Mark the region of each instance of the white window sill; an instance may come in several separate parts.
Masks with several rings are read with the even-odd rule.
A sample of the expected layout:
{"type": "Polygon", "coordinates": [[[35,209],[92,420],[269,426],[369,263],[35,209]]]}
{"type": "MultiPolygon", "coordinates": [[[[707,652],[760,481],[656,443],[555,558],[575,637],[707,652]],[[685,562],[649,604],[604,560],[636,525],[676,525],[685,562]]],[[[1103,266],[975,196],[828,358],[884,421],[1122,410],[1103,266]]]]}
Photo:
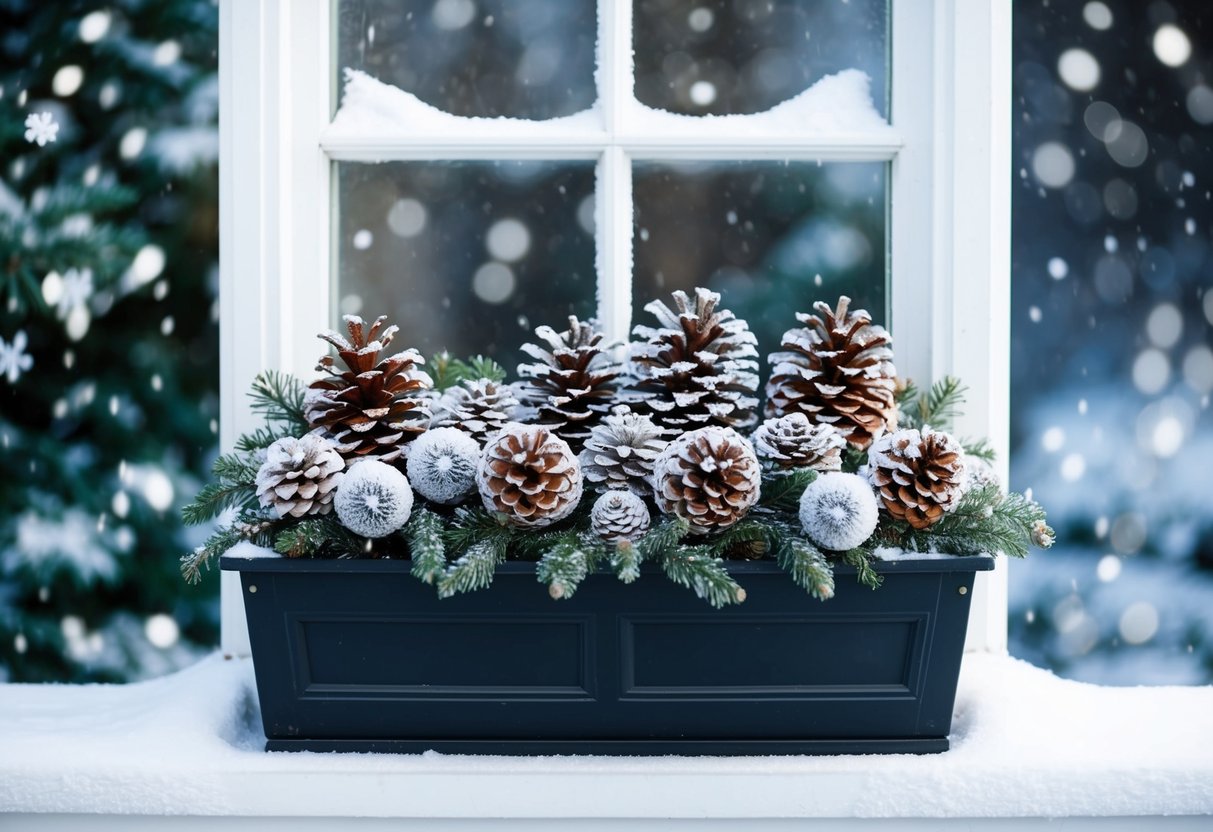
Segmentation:
{"type": "MultiPolygon", "coordinates": [[[[437,819],[548,818],[580,819],[589,828],[614,828],[611,819],[953,818],[961,819],[1170,817],[1167,828],[1210,828],[1210,819],[1194,816],[1213,813],[1213,688],[1103,688],[1065,681],[1009,657],[978,653],[965,656],[950,751],[941,755],[735,758],[527,758],[264,753],[249,660],[224,661],[218,654],[175,676],[129,686],[0,686],[0,813],[437,819]]],[[[21,814],[1,827],[58,828],[50,815],[21,814]]],[[[902,828],[923,828],[907,819],[902,828]]]]}

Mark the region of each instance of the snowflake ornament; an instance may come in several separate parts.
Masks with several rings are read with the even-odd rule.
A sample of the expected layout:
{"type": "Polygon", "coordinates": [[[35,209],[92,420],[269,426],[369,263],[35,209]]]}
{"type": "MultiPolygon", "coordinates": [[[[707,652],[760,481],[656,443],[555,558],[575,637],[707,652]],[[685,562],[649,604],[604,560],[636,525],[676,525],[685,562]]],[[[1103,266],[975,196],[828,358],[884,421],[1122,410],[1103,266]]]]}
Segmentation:
{"type": "Polygon", "coordinates": [[[28,338],[24,330],[19,330],[13,337],[11,344],[6,343],[0,336],[0,376],[4,376],[10,384],[15,384],[23,372],[29,371],[33,365],[33,358],[26,351],[28,344],[28,338]]]}
{"type": "Polygon", "coordinates": [[[35,143],[41,148],[48,143],[55,142],[60,126],[55,121],[51,112],[42,112],[29,114],[25,121],[26,130],[24,136],[28,142],[35,143]]]}
{"type": "Polygon", "coordinates": [[[346,473],[337,490],[334,506],[340,522],[351,531],[366,538],[382,538],[402,528],[409,519],[414,498],[412,489],[405,475],[387,463],[371,459],[365,459],[354,464],[346,473]]]}
{"type": "Polygon", "coordinates": [[[875,494],[867,481],[857,474],[830,472],[821,475],[805,489],[800,502],[800,519],[805,534],[820,547],[834,551],[846,551],[860,545],[870,537],[876,528],[878,520],[878,506],[875,494]]]}
{"type": "Polygon", "coordinates": [[[407,473],[413,487],[422,497],[439,504],[452,505],[463,501],[475,488],[480,446],[472,436],[454,427],[441,427],[428,430],[411,443],[407,464],[407,473]]]}

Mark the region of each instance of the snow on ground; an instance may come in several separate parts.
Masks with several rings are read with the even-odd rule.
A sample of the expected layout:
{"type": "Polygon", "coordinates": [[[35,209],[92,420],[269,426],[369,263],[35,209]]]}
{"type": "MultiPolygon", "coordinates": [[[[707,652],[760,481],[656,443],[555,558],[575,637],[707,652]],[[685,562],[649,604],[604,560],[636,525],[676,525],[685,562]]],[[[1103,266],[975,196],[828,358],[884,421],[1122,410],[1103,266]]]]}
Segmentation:
{"type": "Polygon", "coordinates": [[[939,755],[723,758],[488,757],[264,753],[250,662],[213,656],[176,675],[127,686],[0,686],[0,812],[54,812],[438,817],[777,817],[822,816],[987,817],[1213,813],[1213,688],[1102,688],[1060,679],[1017,660],[986,653],[965,657],[950,752],[939,755]]]}

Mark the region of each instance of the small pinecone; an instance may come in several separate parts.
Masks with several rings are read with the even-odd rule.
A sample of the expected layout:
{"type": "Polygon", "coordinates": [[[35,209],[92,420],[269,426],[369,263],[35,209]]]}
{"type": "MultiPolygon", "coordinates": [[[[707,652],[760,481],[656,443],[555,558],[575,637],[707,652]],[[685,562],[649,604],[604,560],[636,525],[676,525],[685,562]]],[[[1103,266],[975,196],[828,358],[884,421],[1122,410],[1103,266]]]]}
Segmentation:
{"type": "Polygon", "coordinates": [[[380,360],[380,355],[393,339],[398,329],[395,325],[381,330],[386,317],[381,315],[366,331],[364,321],[359,316],[345,316],[350,340],[331,330],[318,336],[335,347],[346,369],[336,369],[336,360],[330,355],[322,356],[316,369],[328,375],[310,384],[305,409],[310,426],[333,439],[344,459],[375,458],[392,463],[402,455],[406,443],[426,429],[431,414],[424,393],[432,385],[429,376],[417,367],[425,361],[417,351],[410,349],[380,360]]]}
{"type": "Polygon", "coordinates": [[[813,425],[803,413],[795,412],[782,417],[768,419],[754,432],[753,441],[758,455],[775,469],[809,468],[822,472],[841,471],[843,449],[847,446],[847,442],[833,426],[826,424],[813,425]]]}
{"type": "Polygon", "coordinates": [[[345,463],[333,442],[315,434],[308,434],[299,439],[287,437],[275,441],[266,451],[265,459],[256,476],[256,493],[262,507],[273,509],[279,518],[289,516],[297,518],[314,514],[322,515],[331,512],[335,490],[343,477],[345,463]]]}
{"type": "Polygon", "coordinates": [[[481,446],[517,418],[519,403],[510,385],[484,378],[475,380],[466,380],[446,391],[437,405],[432,427],[453,427],[471,435],[481,446]]]}
{"type": "Polygon", "coordinates": [[[876,487],[883,506],[894,517],[905,520],[915,529],[926,529],[938,521],[956,506],[965,491],[967,480],[962,448],[950,434],[924,427],[921,431],[914,429],[903,429],[884,436],[875,441],[869,450],[868,463],[864,471],[872,485],[876,487]]]}
{"type": "Polygon", "coordinates": [[[547,526],[566,517],[576,508],[582,494],[582,473],[576,457],[567,444],[547,426],[514,424],[507,426],[487,443],[482,453],[477,474],[477,482],[484,506],[490,511],[504,513],[513,525],[536,528],[547,526]]]}
{"type": "Polygon", "coordinates": [[[602,423],[594,427],[579,458],[586,482],[610,489],[628,489],[639,495],[651,494],[650,480],[656,459],[669,442],[664,438],[666,431],[655,425],[649,417],[624,411],[606,417],[602,423]]]}
{"type": "Polygon", "coordinates": [[[537,361],[517,366],[519,376],[527,380],[520,386],[519,395],[522,404],[536,411],[535,423],[552,426],[574,451],[580,451],[592,429],[610,409],[618,387],[622,366],[610,358],[604,334],[597,330],[593,322],[582,323],[574,316],[569,316],[569,329],[559,333],[547,326],[539,326],[534,333],[545,345],[525,344],[521,349],[537,361]]]}
{"type": "Polygon", "coordinates": [[[729,527],[743,518],[760,497],[761,472],[759,461],[749,442],[731,428],[707,427],[685,433],[671,442],[656,461],[652,484],[658,507],[666,514],[672,513],[688,521],[691,533],[704,533],[729,527]]]}
{"type": "Polygon", "coordinates": [[[892,361],[891,338],[884,328],[873,324],[870,314],[863,310],[848,312],[850,299],[843,295],[834,311],[824,301],[813,304],[819,315],[798,312],[797,319],[809,326],[787,330],[782,339],[782,351],[769,355],[772,373],[766,388],[766,417],[777,417],[800,411],[814,424],[827,423],[838,429],[852,446],[862,451],[876,438],[896,425],[896,371],[892,361]]]}
{"type": "Polygon", "coordinates": [[[630,491],[612,490],[600,495],[591,510],[591,522],[593,532],[605,541],[611,543],[636,540],[648,531],[651,521],[649,509],[644,500],[630,491]]]}
{"type": "Polygon", "coordinates": [[[731,311],[716,309],[721,295],[699,287],[692,298],[682,291],[673,292],[675,311],[659,300],[650,302],[644,308],[657,317],[660,327],[636,326],[633,331],[643,341],[633,342],[630,369],[632,377],[621,399],[639,412],[651,414],[655,422],[675,434],[709,425],[748,430],[758,422],[756,339],[744,320],[736,318],[731,311]]]}

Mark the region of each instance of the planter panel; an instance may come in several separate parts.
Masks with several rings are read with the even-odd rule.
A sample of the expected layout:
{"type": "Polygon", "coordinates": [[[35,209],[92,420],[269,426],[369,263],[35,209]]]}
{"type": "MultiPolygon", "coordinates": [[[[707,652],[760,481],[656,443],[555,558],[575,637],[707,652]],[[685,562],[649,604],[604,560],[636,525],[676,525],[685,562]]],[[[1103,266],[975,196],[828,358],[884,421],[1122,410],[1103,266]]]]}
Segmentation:
{"type": "Polygon", "coordinates": [[[268,749],[484,753],[733,754],[921,752],[946,750],[974,572],[993,568],[988,556],[882,563],[885,585],[876,592],[855,584],[853,571],[839,566],[836,598],[824,603],[811,599],[771,562],[735,563],[729,567],[748,592],[745,604],[716,612],[654,570],[629,587],[607,573],[590,575],[570,600],[553,602],[528,563],[505,564],[489,590],[440,600],[399,561],[244,559],[224,557],[222,568],[240,570],[268,749]]]}

